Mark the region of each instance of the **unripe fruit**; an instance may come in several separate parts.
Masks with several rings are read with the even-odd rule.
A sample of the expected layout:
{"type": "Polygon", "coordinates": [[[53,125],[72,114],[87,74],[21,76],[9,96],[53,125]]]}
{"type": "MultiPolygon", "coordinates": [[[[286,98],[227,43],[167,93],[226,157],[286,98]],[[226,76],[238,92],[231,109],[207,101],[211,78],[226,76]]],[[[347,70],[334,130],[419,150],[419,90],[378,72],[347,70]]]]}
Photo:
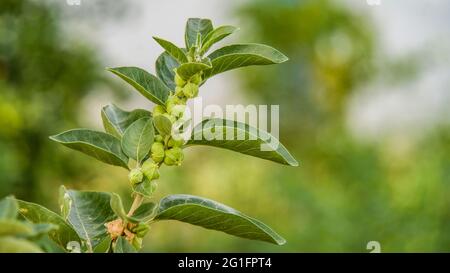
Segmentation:
{"type": "Polygon", "coordinates": [[[142,238],[140,238],[136,236],[132,239],[132,242],[131,243],[133,247],[137,250],[141,249],[142,247],[142,240],[143,242],[142,238]]]}
{"type": "Polygon", "coordinates": [[[164,159],[164,163],[169,166],[176,165],[180,165],[184,158],[184,155],[182,149],[178,147],[173,147],[165,152],[166,154],[165,158],[164,159]]]}
{"type": "Polygon", "coordinates": [[[179,76],[177,72],[175,75],[175,84],[178,86],[183,87],[186,83],[186,81],[179,76]]]}
{"type": "Polygon", "coordinates": [[[197,96],[198,94],[198,85],[197,85],[193,83],[187,83],[183,88],[183,92],[186,97],[189,98],[193,98],[197,96]]]}
{"type": "Polygon", "coordinates": [[[184,96],[183,92],[183,88],[180,86],[176,86],[175,91],[175,95],[180,96],[184,96]]]}
{"type": "Polygon", "coordinates": [[[146,160],[143,164],[141,170],[142,168],[142,172],[146,177],[147,179],[151,181],[152,180],[158,179],[160,175],[159,172],[159,166],[150,160],[146,160]]]}
{"type": "Polygon", "coordinates": [[[171,108],[170,114],[175,117],[178,118],[182,117],[185,111],[186,107],[185,105],[176,105],[171,108]]]}
{"type": "Polygon", "coordinates": [[[173,124],[176,120],[177,119],[173,116],[167,113],[163,114],[163,116],[164,116],[173,124]]]}
{"type": "Polygon", "coordinates": [[[160,135],[155,135],[154,140],[156,142],[161,142],[161,144],[164,140],[162,136],[160,135]]]}
{"type": "Polygon", "coordinates": [[[192,77],[191,77],[190,81],[189,79],[190,82],[195,84],[198,85],[201,83],[202,79],[202,78],[200,74],[196,74],[192,77]]]}
{"type": "Polygon", "coordinates": [[[161,105],[156,105],[153,109],[153,116],[161,115],[162,114],[166,113],[166,109],[161,105]]]}
{"type": "Polygon", "coordinates": [[[135,226],[132,230],[132,232],[136,234],[137,237],[142,238],[147,234],[150,228],[149,225],[148,225],[144,223],[139,223],[139,224],[135,226]]]}
{"type": "Polygon", "coordinates": [[[168,147],[181,147],[184,143],[184,139],[177,139],[177,140],[173,138],[169,138],[171,139],[168,142],[168,147]]]}
{"type": "Polygon", "coordinates": [[[178,105],[183,105],[184,103],[183,101],[176,96],[171,96],[167,99],[166,104],[166,108],[168,113],[172,113],[171,112],[173,108],[174,107],[178,105]]]}
{"type": "Polygon", "coordinates": [[[143,174],[140,168],[135,168],[131,170],[128,176],[129,176],[129,179],[132,185],[134,185],[142,182],[143,178],[143,174]]]}
{"type": "Polygon", "coordinates": [[[165,152],[163,143],[159,142],[154,142],[151,148],[151,157],[153,160],[153,161],[157,163],[162,162],[165,156],[165,152]]]}

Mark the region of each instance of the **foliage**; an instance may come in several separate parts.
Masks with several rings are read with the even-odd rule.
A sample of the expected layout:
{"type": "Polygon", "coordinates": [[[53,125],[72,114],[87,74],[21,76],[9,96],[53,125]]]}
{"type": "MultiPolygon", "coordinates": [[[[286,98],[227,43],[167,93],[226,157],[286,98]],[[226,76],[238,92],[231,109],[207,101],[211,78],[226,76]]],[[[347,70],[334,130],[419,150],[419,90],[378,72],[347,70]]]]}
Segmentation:
{"type": "Polygon", "coordinates": [[[223,148],[291,166],[298,166],[297,162],[282,144],[271,151],[260,151],[260,144],[275,138],[268,133],[258,130],[258,140],[253,140],[247,136],[257,130],[246,125],[224,120],[208,120],[194,127],[193,135],[203,136],[205,130],[226,133],[226,128],[233,132],[242,131],[247,137],[241,140],[203,141],[186,141],[180,138],[176,131],[178,124],[184,124],[184,111],[188,100],[198,96],[199,86],[214,75],[244,66],[278,64],[286,61],[287,57],[272,47],[259,44],[239,44],[226,46],[206,55],[212,45],[233,32],[235,28],[227,26],[215,28],[209,19],[192,18],[187,21],[185,36],[186,48],[179,48],[172,43],[159,38],[154,38],[164,49],[156,64],[157,77],[140,68],[134,67],[109,68],[108,70],[126,82],[146,98],[156,104],[151,112],[141,109],[126,111],[112,104],[103,107],[101,111],[105,132],[82,129],[74,129],[49,137],[54,141],[106,163],[127,169],[134,200],[130,208],[126,210],[119,195],[114,193],[67,190],[63,186],[60,191],[60,216],[36,204],[19,201],[20,210],[23,217],[36,224],[50,223],[59,227],[48,236],[63,249],[74,251],[73,244],[77,245],[76,251],[87,252],[135,252],[142,248],[142,238],[148,233],[150,224],[165,220],[176,220],[244,238],[263,241],[280,245],[285,243],[284,239],[265,224],[240,212],[217,202],[202,197],[187,195],[170,195],[162,199],[158,204],[150,201],[156,189],[160,166],[180,166],[184,159],[183,149],[189,145],[204,145],[223,148]]]}
{"type": "Polygon", "coordinates": [[[48,140],[48,135],[78,123],[83,100],[97,87],[107,86],[116,92],[118,90],[99,73],[102,67],[97,54],[88,46],[63,29],[63,19],[57,6],[43,1],[21,0],[5,0],[0,2],[0,153],[0,197],[13,191],[18,198],[42,202],[52,206],[54,198],[49,194],[48,187],[57,187],[61,180],[85,180],[97,172],[94,168],[83,172],[90,164],[68,153],[61,153],[48,140]],[[65,164],[68,160],[72,164],[65,164]]]}

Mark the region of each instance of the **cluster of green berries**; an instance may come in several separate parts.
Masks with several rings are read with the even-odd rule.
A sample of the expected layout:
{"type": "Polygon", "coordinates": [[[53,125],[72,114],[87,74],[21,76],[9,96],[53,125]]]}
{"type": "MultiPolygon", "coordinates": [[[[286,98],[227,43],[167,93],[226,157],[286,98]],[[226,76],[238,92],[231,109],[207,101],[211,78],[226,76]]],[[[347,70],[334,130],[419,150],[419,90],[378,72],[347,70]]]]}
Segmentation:
{"type": "MultiPolygon", "coordinates": [[[[134,185],[142,182],[144,177],[151,181],[159,178],[159,166],[163,163],[168,166],[178,166],[182,163],[184,156],[181,146],[184,144],[184,140],[179,140],[163,132],[161,132],[155,136],[150,153],[150,158],[145,161],[142,166],[132,169],[129,174],[129,180],[134,185]]],[[[186,102],[188,99],[196,97],[198,94],[199,85],[202,80],[201,74],[197,74],[186,80],[184,79],[175,72],[175,79],[176,87],[174,93],[171,94],[167,100],[165,106],[159,105],[155,106],[153,110],[153,118],[161,115],[165,117],[173,124],[182,118],[186,108],[186,102]]]]}
{"type": "Polygon", "coordinates": [[[140,249],[142,246],[142,241],[144,237],[148,232],[150,228],[148,224],[142,223],[138,223],[130,228],[131,234],[124,233],[127,235],[127,240],[129,240],[132,245],[137,249],[140,249]]]}
{"type": "Polygon", "coordinates": [[[131,170],[129,174],[129,179],[132,184],[138,184],[142,182],[143,181],[144,177],[151,181],[154,180],[158,179],[160,175],[159,172],[159,165],[151,160],[149,159],[143,163],[141,167],[138,167],[131,170]]]}

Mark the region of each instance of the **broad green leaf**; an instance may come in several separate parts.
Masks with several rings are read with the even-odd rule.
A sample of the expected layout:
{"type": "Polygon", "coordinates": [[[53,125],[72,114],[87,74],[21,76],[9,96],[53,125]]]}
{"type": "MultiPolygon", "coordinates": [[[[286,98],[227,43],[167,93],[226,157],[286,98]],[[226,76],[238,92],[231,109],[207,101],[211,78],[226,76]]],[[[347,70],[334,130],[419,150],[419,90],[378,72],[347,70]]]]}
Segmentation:
{"type": "Polygon", "coordinates": [[[130,218],[131,221],[136,223],[141,222],[146,222],[153,218],[154,215],[156,211],[157,206],[156,204],[152,202],[148,202],[148,203],[141,204],[141,206],[137,209],[136,210],[130,218]]]}
{"type": "Polygon", "coordinates": [[[220,119],[207,119],[194,128],[190,139],[186,145],[204,145],[227,149],[248,155],[264,159],[291,166],[298,166],[298,162],[278,140],[267,132],[255,128],[243,123],[220,119]]]}
{"type": "Polygon", "coordinates": [[[14,219],[17,217],[18,211],[18,205],[16,199],[12,196],[8,196],[0,200],[0,219],[14,219]]]}
{"type": "Polygon", "coordinates": [[[135,253],[137,252],[135,248],[122,236],[119,236],[114,244],[114,253],[135,253]]]}
{"type": "Polygon", "coordinates": [[[166,116],[162,115],[158,115],[153,118],[153,122],[155,127],[160,134],[164,136],[169,135],[171,134],[172,128],[172,122],[166,116]]]}
{"type": "Polygon", "coordinates": [[[141,204],[138,209],[134,212],[132,216],[128,216],[124,209],[122,201],[119,195],[115,193],[111,193],[111,199],[110,203],[111,207],[118,217],[132,223],[146,222],[146,221],[150,220],[153,215],[156,206],[155,203],[147,203],[141,204]]]}
{"type": "Polygon", "coordinates": [[[184,79],[187,80],[189,79],[196,74],[202,71],[204,71],[212,68],[211,63],[206,58],[206,61],[202,62],[193,62],[181,64],[177,69],[177,73],[184,79]]]}
{"type": "Polygon", "coordinates": [[[53,230],[57,230],[59,227],[56,225],[48,223],[40,223],[36,224],[31,224],[32,232],[28,237],[30,237],[37,238],[44,235],[49,234],[49,232],[53,230]]]}
{"type": "Polygon", "coordinates": [[[121,198],[118,194],[114,193],[111,193],[111,195],[110,204],[111,208],[118,217],[122,219],[128,219],[127,213],[125,211],[121,198]]]}
{"type": "Polygon", "coordinates": [[[185,38],[186,48],[189,49],[194,45],[195,47],[198,34],[200,34],[202,40],[213,30],[213,26],[211,20],[207,19],[195,18],[189,18],[186,25],[185,34],[185,38]]]}
{"type": "Polygon", "coordinates": [[[208,34],[203,41],[200,53],[201,55],[208,51],[212,45],[213,45],[238,30],[239,29],[235,27],[226,25],[228,26],[221,26],[215,29],[208,34]]]}
{"type": "Polygon", "coordinates": [[[32,239],[32,241],[38,245],[44,252],[49,253],[64,253],[68,250],[58,244],[50,238],[48,234],[43,234],[40,236],[32,239]]]}
{"type": "Polygon", "coordinates": [[[83,191],[65,190],[65,194],[67,194],[67,198],[70,199],[70,207],[67,220],[73,227],[81,239],[85,240],[89,252],[92,252],[95,247],[102,241],[107,234],[105,223],[109,222],[117,218],[110,206],[110,194],[102,192],[93,192],[83,191]]]}
{"type": "Polygon", "coordinates": [[[156,71],[157,75],[164,83],[167,86],[172,90],[174,90],[176,86],[175,81],[174,83],[175,74],[174,69],[178,67],[180,64],[170,55],[166,52],[163,52],[157,59],[155,66],[156,66],[156,71]]]}
{"type": "Polygon", "coordinates": [[[151,101],[157,104],[164,105],[169,95],[170,90],[160,79],[144,70],[140,68],[134,67],[119,67],[115,68],[108,68],[107,70],[113,73],[121,78],[132,86],[145,97],[151,101]]]}
{"type": "Polygon", "coordinates": [[[112,240],[110,236],[106,236],[94,249],[93,252],[96,253],[108,253],[110,249],[112,240]]]}
{"type": "Polygon", "coordinates": [[[159,206],[158,212],[154,220],[176,220],[210,229],[224,232],[231,235],[254,240],[264,241],[280,245],[284,244],[285,240],[270,228],[261,222],[253,218],[247,216],[229,207],[215,201],[196,196],[179,194],[168,196],[162,199],[159,206]]]}
{"type": "Polygon", "coordinates": [[[24,239],[7,236],[3,237],[0,237],[0,253],[39,253],[43,252],[37,245],[24,239]]]}
{"type": "Polygon", "coordinates": [[[27,223],[23,222],[13,219],[0,219],[0,237],[3,236],[27,235],[28,235],[32,234],[33,230],[31,226],[26,224],[27,223]]]}
{"type": "Polygon", "coordinates": [[[184,51],[172,43],[168,41],[157,37],[153,37],[154,40],[165,49],[167,53],[168,53],[179,62],[181,63],[185,63],[188,62],[187,56],[186,55],[184,51]]]}
{"type": "Polygon", "coordinates": [[[289,59],[286,56],[277,50],[267,45],[255,44],[235,44],[233,45],[225,46],[211,53],[208,57],[210,58],[212,65],[212,69],[205,71],[205,78],[230,70],[242,67],[254,65],[266,65],[283,63],[289,59]]]}
{"type": "Polygon", "coordinates": [[[110,134],[86,129],[74,129],[49,137],[51,139],[64,145],[72,149],[76,150],[93,157],[105,163],[126,168],[128,170],[128,157],[122,152],[120,140],[110,134]]]}
{"type": "Polygon", "coordinates": [[[20,200],[18,200],[20,214],[26,219],[36,224],[42,224],[49,223],[54,225],[58,227],[57,229],[50,230],[48,234],[50,238],[65,250],[69,242],[80,242],[80,238],[75,231],[69,224],[65,222],[63,218],[57,214],[40,205],[20,200]]]}
{"type": "Polygon", "coordinates": [[[157,186],[157,182],[154,180],[150,180],[144,176],[143,182],[133,185],[133,192],[139,194],[140,194],[147,198],[151,198],[157,186]]]}
{"type": "Polygon", "coordinates": [[[139,119],[143,117],[151,117],[151,112],[142,109],[138,109],[131,111],[125,111],[113,104],[108,104],[102,108],[101,115],[104,127],[106,132],[119,138],[120,139],[124,133],[127,128],[134,122],[139,119]]]}
{"type": "Polygon", "coordinates": [[[154,136],[153,119],[145,117],[136,121],[127,128],[123,136],[121,143],[122,148],[123,152],[131,158],[136,160],[136,161],[140,162],[147,156],[154,141],[154,136]]]}

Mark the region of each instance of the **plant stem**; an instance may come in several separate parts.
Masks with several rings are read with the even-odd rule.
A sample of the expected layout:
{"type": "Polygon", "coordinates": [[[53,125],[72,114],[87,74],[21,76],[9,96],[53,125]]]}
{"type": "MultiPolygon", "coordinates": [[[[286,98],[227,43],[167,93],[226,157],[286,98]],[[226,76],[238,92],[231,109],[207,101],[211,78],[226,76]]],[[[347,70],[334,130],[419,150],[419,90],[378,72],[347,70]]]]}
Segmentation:
{"type": "Polygon", "coordinates": [[[130,209],[127,215],[128,217],[132,216],[136,209],[142,204],[143,200],[143,196],[140,194],[136,194],[135,198],[134,199],[130,209]]]}

